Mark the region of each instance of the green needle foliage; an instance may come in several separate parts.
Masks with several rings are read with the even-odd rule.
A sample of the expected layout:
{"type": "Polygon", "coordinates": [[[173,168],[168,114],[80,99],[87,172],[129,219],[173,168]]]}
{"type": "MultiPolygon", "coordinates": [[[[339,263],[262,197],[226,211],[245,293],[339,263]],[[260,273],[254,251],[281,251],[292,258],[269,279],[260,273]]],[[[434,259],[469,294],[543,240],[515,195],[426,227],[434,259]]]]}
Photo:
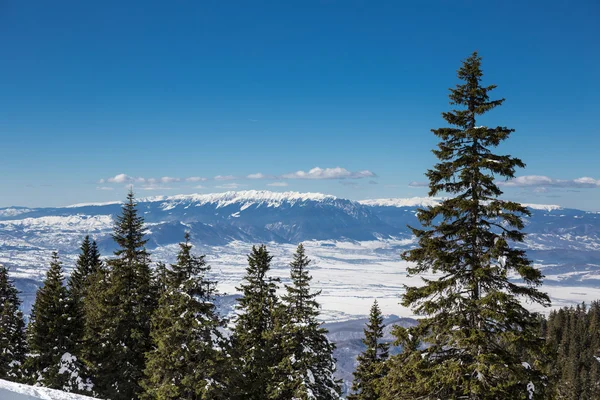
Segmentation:
{"type": "Polygon", "coordinates": [[[215,296],[215,282],[208,280],[206,275],[210,270],[203,257],[192,254],[189,234],[185,234],[185,242],[181,243],[176,265],[172,264],[170,269],[163,268],[160,275],[167,283],[159,301],[159,305],[152,318],[152,330],[151,335],[154,347],[147,355],[146,378],[144,385],[146,390],[144,398],[161,400],[172,399],[193,400],[226,399],[226,376],[229,372],[227,360],[221,350],[224,341],[218,329],[224,325],[217,315],[213,301],[215,296]]]}
{"type": "Polygon", "coordinates": [[[22,312],[20,310],[21,301],[18,297],[18,291],[9,277],[7,268],[0,263],[0,379],[5,379],[18,382],[23,380],[23,365],[27,351],[27,346],[25,332],[25,324],[22,312]]]}
{"type": "Polygon", "coordinates": [[[26,363],[26,368],[31,382],[47,387],[73,392],[86,393],[90,388],[90,384],[82,379],[80,363],[72,353],[75,346],[73,342],[73,333],[77,327],[73,325],[73,321],[71,317],[71,305],[67,288],[63,283],[64,277],[62,266],[57,253],[54,252],[43,286],[38,290],[31,314],[28,330],[28,342],[30,353],[26,363]]]}
{"type": "Polygon", "coordinates": [[[366,347],[365,351],[359,355],[357,359],[358,363],[357,369],[354,373],[354,379],[352,387],[353,394],[349,395],[347,400],[379,400],[379,388],[381,379],[387,374],[387,368],[386,363],[389,353],[389,344],[382,342],[384,325],[381,311],[376,300],[371,308],[370,313],[369,320],[364,331],[365,338],[362,340],[366,347]]]}
{"type": "Polygon", "coordinates": [[[92,282],[93,277],[98,273],[102,266],[99,252],[95,241],[90,239],[89,235],[86,235],[80,248],[80,253],[73,271],[70,276],[68,286],[71,305],[70,314],[73,325],[76,328],[73,333],[74,354],[81,358],[81,347],[83,346],[84,332],[82,328],[85,324],[84,301],[92,282]]]}
{"type": "Polygon", "coordinates": [[[242,283],[238,289],[243,294],[238,300],[238,309],[240,313],[236,318],[232,338],[232,349],[238,375],[235,383],[236,393],[231,397],[247,400],[264,400],[268,398],[268,386],[272,379],[271,367],[275,365],[280,361],[281,357],[277,341],[272,334],[275,327],[275,316],[280,304],[276,294],[279,279],[268,276],[272,258],[264,244],[258,247],[253,246],[252,251],[248,257],[248,266],[242,283]]]}
{"type": "Polygon", "coordinates": [[[500,200],[502,193],[495,180],[513,178],[515,169],[525,165],[519,158],[495,154],[492,149],[508,138],[514,130],[501,126],[493,128],[477,125],[477,118],[502,104],[505,99],[489,100],[489,94],[496,86],[482,86],[481,58],[474,52],[458,70],[458,78],[463,82],[450,90],[450,103],[459,107],[441,115],[452,126],[432,130],[440,141],[434,153],[439,161],[428,173],[430,196],[449,195],[440,204],[417,212],[423,228],[411,228],[418,240],[418,247],[403,254],[403,259],[414,264],[408,270],[411,275],[437,274],[432,277],[423,277],[423,286],[407,287],[402,303],[424,317],[421,321],[424,342],[428,348],[421,350],[422,362],[413,384],[418,399],[520,399],[539,398],[543,391],[542,376],[531,360],[543,344],[538,334],[538,316],[522,307],[521,300],[548,305],[549,297],[537,289],[542,283],[542,275],[526,257],[525,251],[513,246],[524,240],[522,217],[529,214],[527,209],[518,203],[500,200]],[[512,281],[508,276],[520,278],[520,282],[512,281]]]}
{"type": "Polygon", "coordinates": [[[95,377],[94,390],[99,396],[113,400],[129,400],[137,398],[142,390],[140,383],[144,376],[145,354],[151,349],[150,328],[150,319],[156,304],[155,291],[153,286],[149,255],[145,248],[144,223],[143,217],[139,216],[133,193],[129,192],[126,203],[122,207],[122,214],[117,216],[113,236],[118,248],[114,253],[115,257],[107,261],[107,265],[94,276],[89,295],[84,304],[86,320],[85,347],[84,351],[85,361],[95,377]]]}
{"type": "Polygon", "coordinates": [[[559,400],[577,400],[581,399],[590,400],[600,398],[600,302],[596,301],[588,307],[584,304],[573,307],[561,309],[550,314],[542,332],[547,338],[549,354],[548,372],[550,385],[550,398],[559,400]]]}
{"type": "Polygon", "coordinates": [[[327,331],[317,319],[320,313],[320,307],[316,299],[320,292],[311,292],[309,283],[312,279],[307,268],[311,262],[305,254],[304,246],[300,243],[290,265],[291,285],[285,285],[286,292],[282,297],[282,304],[277,313],[276,324],[272,337],[279,343],[280,361],[272,370],[274,375],[269,385],[269,399],[278,400],[286,400],[290,399],[305,400],[315,399],[326,400],[340,399],[340,387],[333,375],[335,368],[335,360],[333,356],[334,345],[326,337],[327,331]]]}

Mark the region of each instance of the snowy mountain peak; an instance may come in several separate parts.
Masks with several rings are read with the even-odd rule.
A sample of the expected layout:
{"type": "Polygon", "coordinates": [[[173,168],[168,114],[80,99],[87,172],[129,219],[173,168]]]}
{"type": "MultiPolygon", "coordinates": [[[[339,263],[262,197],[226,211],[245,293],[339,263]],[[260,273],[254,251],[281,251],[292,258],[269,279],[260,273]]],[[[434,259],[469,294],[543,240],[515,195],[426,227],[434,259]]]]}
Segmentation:
{"type": "Polygon", "coordinates": [[[361,200],[359,203],[368,206],[396,207],[428,207],[436,205],[440,202],[441,198],[421,197],[414,197],[410,198],[398,198],[376,199],[361,200]]]}
{"type": "Polygon", "coordinates": [[[535,210],[543,210],[548,211],[561,210],[564,208],[558,205],[554,205],[536,204],[522,203],[522,205],[528,208],[535,210]]]}
{"type": "MultiPolygon", "coordinates": [[[[444,198],[437,197],[433,198],[429,197],[413,197],[411,198],[399,198],[377,199],[371,199],[358,201],[361,205],[376,207],[376,206],[383,207],[429,207],[437,205],[444,198]]],[[[542,210],[549,211],[562,210],[563,207],[556,205],[538,204],[522,203],[522,205],[534,210],[542,210]]]]}
{"type": "Polygon", "coordinates": [[[168,210],[180,205],[187,204],[192,204],[199,207],[204,205],[211,204],[219,208],[234,204],[241,204],[243,208],[256,204],[265,205],[268,207],[278,207],[285,203],[294,204],[297,202],[335,200],[336,196],[327,195],[319,193],[279,192],[252,190],[246,191],[231,191],[219,193],[207,194],[198,194],[167,196],[160,196],[141,199],[140,202],[161,202],[161,209],[168,210]]]}

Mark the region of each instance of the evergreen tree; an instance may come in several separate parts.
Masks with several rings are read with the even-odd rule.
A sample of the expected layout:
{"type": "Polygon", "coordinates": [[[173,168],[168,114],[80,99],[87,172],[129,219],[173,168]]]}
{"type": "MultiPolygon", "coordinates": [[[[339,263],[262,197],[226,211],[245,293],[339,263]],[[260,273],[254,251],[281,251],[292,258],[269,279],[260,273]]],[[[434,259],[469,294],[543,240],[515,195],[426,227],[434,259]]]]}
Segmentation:
{"type": "Polygon", "coordinates": [[[240,313],[235,319],[235,326],[232,336],[232,350],[237,374],[235,378],[233,393],[230,394],[231,398],[238,398],[246,400],[264,400],[268,398],[267,389],[272,377],[271,368],[277,364],[280,358],[276,342],[271,333],[275,326],[275,316],[279,303],[276,294],[278,279],[268,276],[272,258],[264,244],[259,247],[253,246],[252,251],[248,258],[248,266],[242,283],[238,289],[242,294],[238,301],[238,309],[240,313]]]}
{"type": "Polygon", "coordinates": [[[153,281],[154,287],[154,291],[157,299],[160,299],[164,293],[168,290],[169,286],[168,285],[168,270],[167,265],[163,262],[158,262],[154,271],[153,281]]]}
{"type": "Polygon", "coordinates": [[[86,295],[89,291],[92,277],[100,270],[102,264],[96,242],[90,239],[89,235],[86,235],[80,249],[80,253],[73,271],[70,277],[68,286],[70,298],[70,315],[73,326],[77,328],[73,333],[74,354],[80,358],[81,356],[81,348],[84,336],[85,315],[84,312],[84,300],[86,295]]]}
{"type": "Polygon", "coordinates": [[[537,289],[543,277],[526,257],[524,250],[511,247],[511,243],[521,243],[524,238],[522,217],[530,214],[522,204],[498,199],[502,192],[494,181],[499,178],[513,178],[516,167],[524,167],[522,160],[506,155],[497,155],[490,150],[509,137],[513,130],[502,126],[491,128],[477,125],[477,117],[502,104],[504,99],[490,101],[488,94],[495,86],[482,86],[481,58],[474,52],[457,72],[463,83],[450,90],[451,103],[464,108],[443,113],[444,119],[454,127],[436,129],[432,132],[441,139],[434,153],[441,162],[427,172],[431,197],[444,192],[449,196],[439,204],[417,212],[423,228],[411,228],[418,240],[418,247],[403,254],[403,259],[415,264],[408,269],[410,275],[437,274],[434,278],[423,278],[424,284],[419,287],[407,287],[402,303],[425,317],[419,321],[425,327],[423,341],[429,346],[421,352],[425,370],[415,385],[425,399],[510,399],[539,398],[543,388],[540,371],[532,364],[533,355],[541,350],[542,342],[538,335],[538,318],[522,306],[520,299],[548,306],[549,298],[537,289]],[[523,284],[514,283],[508,276],[521,278],[523,284]]]}
{"type": "Polygon", "coordinates": [[[275,328],[272,336],[279,344],[278,349],[280,361],[272,370],[273,374],[269,387],[269,398],[280,400],[294,399],[303,400],[315,399],[326,400],[340,399],[340,386],[333,376],[335,369],[335,360],[333,356],[334,345],[326,337],[327,331],[317,319],[319,315],[319,304],[315,299],[321,292],[311,292],[310,285],[312,278],[309,273],[308,268],[310,261],[305,254],[304,246],[300,244],[290,265],[291,273],[291,285],[285,285],[286,292],[282,297],[282,303],[277,314],[275,328]]]}
{"type": "Polygon", "coordinates": [[[117,216],[112,237],[118,246],[114,253],[115,257],[107,261],[106,268],[102,268],[92,280],[89,298],[84,303],[86,321],[84,355],[87,364],[94,376],[94,390],[99,396],[117,400],[128,400],[137,398],[142,391],[140,383],[144,375],[145,355],[151,348],[150,329],[150,319],[156,303],[153,287],[149,256],[145,248],[144,223],[143,217],[139,216],[133,193],[131,190],[122,209],[122,214],[117,216]]]}
{"type": "Polygon", "coordinates": [[[365,351],[359,355],[357,359],[358,363],[357,369],[354,373],[354,379],[352,387],[353,394],[348,396],[348,400],[378,400],[380,380],[386,375],[387,371],[385,363],[389,354],[389,344],[381,341],[384,327],[382,315],[376,300],[371,308],[369,320],[364,331],[365,338],[362,340],[366,347],[365,351]]]}
{"type": "Polygon", "coordinates": [[[575,307],[564,308],[551,313],[548,318],[546,332],[548,352],[550,356],[547,365],[547,373],[549,377],[549,398],[560,400],[600,399],[600,303],[596,301],[591,304],[589,308],[582,304],[575,307]]]}
{"type": "Polygon", "coordinates": [[[146,378],[144,385],[146,391],[144,397],[150,399],[175,399],[190,400],[225,399],[226,376],[229,372],[227,361],[220,349],[223,342],[219,329],[223,324],[217,315],[213,301],[215,296],[215,282],[208,280],[207,274],[210,270],[203,257],[191,253],[192,246],[189,241],[189,234],[185,233],[185,243],[181,243],[176,265],[172,263],[170,271],[166,267],[161,275],[166,281],[166,287],[161,296],[158,308],[153,315],[151,336],[153,340],[154,349],[147,354],[146,378]]]}
{"type": "Polygon", "coordinates": [[[89,235],[86,235],[80,249],[80,253],[74,269],[69,279],[69,289],[71,296],[75,303],[81,303],[87,291],[87,287],[89,284],[89,277],[99,270],[102,263],[100,257],[96,242],[90,239],[89,235]]]}
{"type": "Polygon", "coordinates": [[[7,268],[0,263],[0,379],[5,379],[18,382],[23,380],[22,368],[27,351],[25,332],[25,324],[22,312],[20,310],[21,301],[18,297],[18,291],[9,277],[7,268]]]}
{"type": "Polygon", "coordinates": [[[73,344],[72,340],[74,328],[73,323],[70,317],[70,308],[69,295],[67,289],[63,283],[64,278],[62,266],[57,253],[54,252],[43,286],[37,291],[28,328],[28,344],[31,353],[26,361],[26,368],[32,383],[64,391],[86,393],[90,388],[90,383],[80,376],[81,369],[79,360],[72,354],[73,344]]]}
{"type": "Polygon", "coordinates": [[[394,345],[402,347],[402,352],[389,358],[385,364],[387,372],[379,384],[380,400],[402,400],[429,399],[428,395],[422,387],[418,383],[431,377],[427,369],[427,364],[422,354],[423,345],[420,338],[424,337],[424,325],[418,325],[409,328],[405,328],[400,326],[395,326],[392,333],[396,338],[394,345]]]}

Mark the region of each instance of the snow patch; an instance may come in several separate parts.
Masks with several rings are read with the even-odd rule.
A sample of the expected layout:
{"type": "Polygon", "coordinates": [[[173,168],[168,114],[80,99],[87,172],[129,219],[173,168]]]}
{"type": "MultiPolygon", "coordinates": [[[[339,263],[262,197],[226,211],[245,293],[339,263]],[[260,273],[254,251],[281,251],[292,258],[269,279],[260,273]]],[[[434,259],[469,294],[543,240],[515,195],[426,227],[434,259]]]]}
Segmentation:
{"type": "Polygon", "coordinates": [[[93,400],[96,398],[74,394],[52,389],[32,386],[1,380],[0,381],[0,399],[5,400],[93,400]]]}

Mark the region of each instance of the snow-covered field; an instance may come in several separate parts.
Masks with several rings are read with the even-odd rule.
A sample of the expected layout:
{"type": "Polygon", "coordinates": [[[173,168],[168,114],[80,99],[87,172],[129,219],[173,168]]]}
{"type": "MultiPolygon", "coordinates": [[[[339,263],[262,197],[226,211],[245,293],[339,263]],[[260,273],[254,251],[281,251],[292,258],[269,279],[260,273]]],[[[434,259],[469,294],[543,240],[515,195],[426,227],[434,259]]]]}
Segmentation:
{"type": "MultiPolygon", "coordinates": [[[[393,314],[403,317],[415,317],[411,311],[399,304],[405,285],[419,285],[420,278],[408,277],[406,271],[408,264],[400,259],[401,252],[413,243],[409,240],[399,241],[391,240],[361,242],[310,241],[304,243],[307,253],[312,260],[313,288],[322,291],[318,299],[322,305],[323,320],[328,322],[348,320],[367,316],[373,300],[377,299],[384,314],[393,314]]],[[[234,294],[245,272],[246,260],[245,254],[249,253],[251,245],[240,242],[233,242],[226,246],[206,247],[197,249],[207,254],[207,260],[212,267],[215,278],[219,281],[218,287],[221,293],[234,294]]],[[[537,305],[525,304],[535,311],[548,312],[552,309],[600,299],[600,287],[594,287],[560,284],[560,277],[552,276],[542,287],[552,298],[552,307],[546,308],[537,305]]],[[[284,284],[288,281],[289,269],[288,265],[296,248],[294,245],[272,244],[267,246],[274,256],[272,274],[280,278],[284,284]]],[[[177,250],[175,246],[168,246],[155,250],[155,257],[163,259],[171,259],[177,250]]],[[[538,267],[544,270],[546,266],[539,264],[538,267]]]]}
{"type": "MultiPolygon", "coordinates": [[[[403,317],[414,317],[413,313],[399,304],[405,285],[418,285],[421,279],[407,276],[407,263],[401,260],[400,253],[415,243],[411,239],[403,240],[383,240],[358,242],[340,241],[304,241],[307,253],[312,260],[313,288],[323,291],[319,297],[323,309],[322,319],[328,322],[348,320],[366,316],[374,299],[378,300],[384,314],[393,314],[403,317]]],[[[247,264],[246,255],[250,252],[252,244],[235,241],[223,246],[197,246],[196,253],[207,255],[207,260],[212,267],[213,279],[217,280],[219,292],[234,295],[244,275],[247,264]]],[[[589,280],[579,282],[576,278],[581,271],[553,273],[555,265],[539,263],[538,267],[548,275],[543,288],[552,298],[552,308],[542,308],[537,305],[527,305],[534,310],[545,312],[568,305],[600,299],[600,288],[589,280]]],[[[26,251],[19,249],[0,252],[0,262],[11,266],[11,273],[22,291],[26,309],[34,298],[35,285],[42,281],[50,258],[50,250],[39,248],[26,251]]],[[[289,263],[297,246],[291,244],[267,243],[268,248],[274,256],[272,274],[281,278],[283,283],[288,281],[289,263]]],[[[156,248],[152,252],[152,260],[173,262],[178,250],[177,243],[156,248]]],[[[76,255],[61,253],[68,272],[75,261],[76,255]]]]}
{"type": "Polygon", "coordinates": [[[0,400],[94,400],[94,398],[60,391],[46,388],[37,387],[15,383],[3,380],[0,380],[0,400]]]}

